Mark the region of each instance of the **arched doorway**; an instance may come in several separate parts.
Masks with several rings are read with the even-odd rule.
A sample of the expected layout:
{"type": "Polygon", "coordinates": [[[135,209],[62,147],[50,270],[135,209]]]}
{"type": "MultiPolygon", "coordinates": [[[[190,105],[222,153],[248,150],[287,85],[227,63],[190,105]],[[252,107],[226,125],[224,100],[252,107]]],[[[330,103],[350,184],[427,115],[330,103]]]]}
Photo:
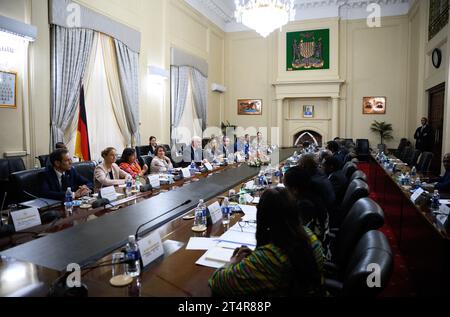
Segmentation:
{"type": "Polygon", "coordinates": [[[305,130],[298,132],[294,137],[294,145],[295,147],[306,142],[306,141],[319,147],[322,147],[322,144],[323,140],[322,135],[314,131],[310,130],[305,130]]]}

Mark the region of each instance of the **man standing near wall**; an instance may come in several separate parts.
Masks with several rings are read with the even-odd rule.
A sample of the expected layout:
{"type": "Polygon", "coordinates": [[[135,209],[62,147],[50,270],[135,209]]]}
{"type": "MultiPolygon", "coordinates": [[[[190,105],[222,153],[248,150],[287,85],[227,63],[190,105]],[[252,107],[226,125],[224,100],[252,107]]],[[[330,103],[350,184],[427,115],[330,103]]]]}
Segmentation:
{"type": "Polygon", "coordinates": [[[416,149],[417,149],[423,152],[430,152],[432,151],[433,143],[433,133],[432,129],[428,124],[428,119],[424,117],[424,118],[421,119],[421,126],[417,128],[414,137],[416,140],[416,149]]]}

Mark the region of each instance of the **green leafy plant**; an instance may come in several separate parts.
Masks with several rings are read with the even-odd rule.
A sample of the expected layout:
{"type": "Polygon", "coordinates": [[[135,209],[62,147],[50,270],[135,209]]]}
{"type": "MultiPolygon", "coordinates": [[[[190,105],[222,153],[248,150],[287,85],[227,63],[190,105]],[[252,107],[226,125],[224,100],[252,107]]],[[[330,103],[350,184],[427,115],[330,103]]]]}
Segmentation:
{"type": "Polygon", "coordinates": [[[375,120],[374,123],[371,124],[370,128],[372,132],[379,134],[380,138],[380,144],[384,144],[383,141],[385,140],[389,140],[393,139],[392,133],[393,131],[392,124],[391,124],[384,122],[379,122],[375,120]]]}

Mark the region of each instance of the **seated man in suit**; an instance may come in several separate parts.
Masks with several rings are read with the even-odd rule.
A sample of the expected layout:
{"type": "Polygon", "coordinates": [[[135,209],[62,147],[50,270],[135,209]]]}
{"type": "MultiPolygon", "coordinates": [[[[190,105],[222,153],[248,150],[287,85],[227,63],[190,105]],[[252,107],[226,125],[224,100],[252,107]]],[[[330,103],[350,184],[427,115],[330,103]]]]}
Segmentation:
{"type": "Polygon", "coordinates": [[[445,154],[443,160],[443,164],[445,168],[446,171],[444,175],[434,180],[434,181],[438,183],[435,185],[435,189],[440,190],[438,191],[450,192],[450,153],[446,153],[448,154],[445,154]]]}
{"type": "Polygon", "coordinates": [[[227,158],[229,162],[233,162],[235,160],[234,149],[234,148],[229,137],[225,136],[223,138],[222,145],[222,149],[221,153],[225,159],[226,158],[227,158]]]}
{"type": "Polygon", "coordinates": [[[186,147],[183,151],[183,161],[184,165],[189,164],[193,161],[198,164],[200,164],[203,160],[202,140],[200,137],[194,136],[191,141],[191,145],[186,147]]]}
{"type": "Polygon", "coordinates": [[[347,179],[345,175],[340,167],[340,163],[336,157],[331,156],[327,156],[324,160],[323,165],[324,171],[328,177],[333,187],[336,197],[336,201],[339,205],[341,203],[346,191],[347,187],[347,179]]]}
{"type": "Polygon", "coordinates": [[[318,195],[323,201],[328,211],[333,211],[335,207],[336,198],[334,190],[332,185],[329,179],[320,171],[318,167],[319,165],[315,155],[313,154],[303,154],[298,164],[298,165],[306,170],[311,178],[311,186],[310,190],[318,195]]]}
{"type": "Polygon", "coordinates": [[[336,141],[329,141],[327,145],[327,150],[329,150],[332,154],[333,156],[337,158],[341,165],[341,167],[344,165],[345,161],[345,154],[341,149],[338,142],[336,141]]]}
{"type": "Polygon", "coordinates": [[[74,193],[76,199],[89,194],[93,186],[92,181],[86,179],[77,173],[74,167],[72,167],[72,162],[69,153],[66,149],[58,149],[50,154],[50,160],[51,166],[46,168],[45,172],[42,174],[41,185],[41,197],[63,201],[65,198],[65,192],[69,186],[74,193]]]}

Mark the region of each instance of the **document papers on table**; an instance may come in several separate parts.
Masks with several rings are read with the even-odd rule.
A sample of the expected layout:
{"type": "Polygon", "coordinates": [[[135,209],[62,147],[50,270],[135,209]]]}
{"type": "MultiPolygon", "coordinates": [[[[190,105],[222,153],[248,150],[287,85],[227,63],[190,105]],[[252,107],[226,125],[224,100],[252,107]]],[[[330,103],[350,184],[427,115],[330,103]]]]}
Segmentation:
{"type": "Polygon", "coordinates": [[[195,237],[191,237],[186,248],[186,250],[207,250],[217,245],[218,241],[218,238],[211,238],[195,237]]]}
{"type": "MultiPolygon", "coordinates": [[[[256,223],[242,221],[233,226],[220,237],[215,239],[215,243],[212,241],[202,240],[204,241],[198,240],[190,241],[189,244],[193,243],[194,247],[197,242],[202,246],[211,245],[207,252],[197,260],[196,264],[209,267],[220,268],[230,260],[235,249],[240,247],[245,246],[253,250],[256,248],[256,239],[255,235],[256,231],[256,223]]],[[[187,249],[189,249],[189,245],[188,245],[187,249]]]]}

